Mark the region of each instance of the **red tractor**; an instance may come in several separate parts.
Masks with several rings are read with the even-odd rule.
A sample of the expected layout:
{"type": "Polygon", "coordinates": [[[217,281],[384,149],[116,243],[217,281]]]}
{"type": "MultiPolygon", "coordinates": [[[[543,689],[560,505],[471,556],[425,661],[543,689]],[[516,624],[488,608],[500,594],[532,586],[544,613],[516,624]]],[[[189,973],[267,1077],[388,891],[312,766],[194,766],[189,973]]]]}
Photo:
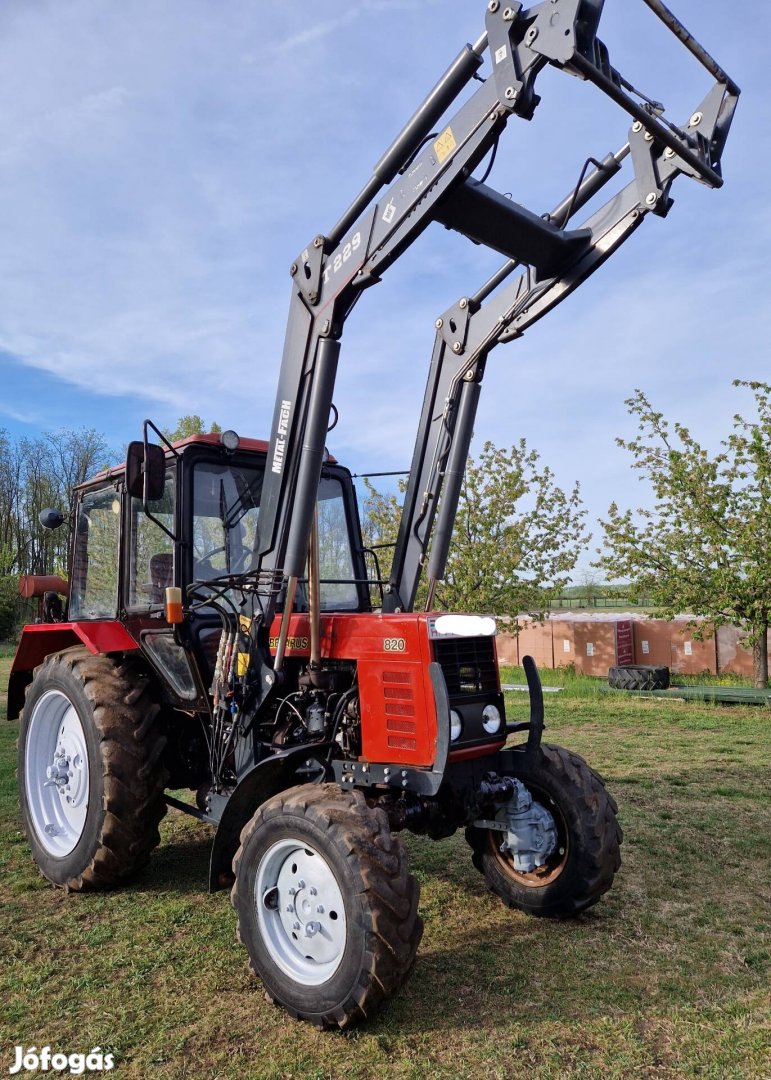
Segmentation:
{"type": "Polygon", "coordinates": [[[211,888],[231,885],[241,938],[269,995],[293,1015],[326,1026],[345,1026],[368,1016],[408,976],[422,934],[417,885],[396,832],[406,829],[438,839],[464,828],[474,864],[506,904],[537,916],[570,917],[596,903],[610,887],[620,863],[616,806],[597,774],[575,753],[542,743],[543,707],[536,667],[525,661],[532,702],[529,723],[507,724],[496,656],[494,619],[430,611],[434,585],[442,578],[487,357],[495,344],[516,338],[599,267],[649,215],[666,215],[673,181],[683,173],[719,187],[719,164],[739,90],[658,0],[645,0],[716,79],[697,111],[678,127],[613,69],[597,33],[601,0],[550,0],[527,11],[490,0],[485,34],[460,54],[376,167],[372,180],[329,234],[317,236],[292,264],[292,305],[269,443],[225,433],[168,443],[149,421],[121,467],[104,472],[75,491],[66,613],[48,604],[49,621],[24,629],[9,685],[9,718],[20,716],[19,777],[24,825],[35,862],[53,884],[73,890],[117,886],[143,866],[159,841],[158,824],[169,805],[216,827],[210,870],[211,888]],[[343,323],[358,298],[433,220],[501,251],[508,261],[475,295],[462,298],[436,322],[436,341],[390,575],[382,579],[375,554],[364,549],[351,475],[325,451],[343,323]],[[548,215],[538,216],[471,177],[513,117],[533,117],[536,76],[547,64],[593,82],[634,117],[628,140],[617,153],[586,163],[565,200],[548,215]],[[615,178],[629,157],[635,175],[576,229],[572,217],[615,178]],[[430,583],[428,611],[412,610],[424,566],[430,583]],[[474,77],[480,85],[449,121],[441,118],[474,77]],[[493,72],[478,75],[489,52],[493,72]]]}

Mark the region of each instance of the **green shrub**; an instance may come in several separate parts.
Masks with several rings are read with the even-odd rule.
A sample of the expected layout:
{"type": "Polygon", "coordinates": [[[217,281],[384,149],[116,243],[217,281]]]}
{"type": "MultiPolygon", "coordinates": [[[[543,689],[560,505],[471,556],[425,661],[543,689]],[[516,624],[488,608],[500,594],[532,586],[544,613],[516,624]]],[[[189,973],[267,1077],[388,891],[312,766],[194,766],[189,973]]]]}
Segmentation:
{"type": "Polygon", "coordinates": [[[7,641],[14,638],[19,615],[18,590],[18,578],[12,575],[0,576],[0,641],[7,641]]]}

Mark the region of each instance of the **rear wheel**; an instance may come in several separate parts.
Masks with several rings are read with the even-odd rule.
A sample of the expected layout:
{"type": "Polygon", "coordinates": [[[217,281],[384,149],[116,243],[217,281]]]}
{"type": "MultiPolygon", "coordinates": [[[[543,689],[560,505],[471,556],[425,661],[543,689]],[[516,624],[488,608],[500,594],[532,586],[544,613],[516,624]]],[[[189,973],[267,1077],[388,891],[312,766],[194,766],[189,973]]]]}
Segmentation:
{"type": "Polygon", "coordinates": [[[235,882],[231,898],[238,915],[238,935],[249,951],[253,971],[262,979],[268,997],[296,1018],[307,1020],[321,1027],[346,1027],[365,1019],[404,982],[412,966],[422,934],[422,921],[417,913],[419,890],[415,878],[408,874],[406,854],[399,838],[392,837],[384,811],[369,809],[361,792],[344,792],[335,784],[291,788],[264,803],[241,833],[241,845],[234,861],[235,882]]]}
{"type": "Polygon", "coordinates": [[[514,776],[526,786],[534,799],[549,811],[556,827],[557,841],[553,851],[543,865],[528,873],[516,871],[511,853],[501,850],[502,833],[470,826],[466,831],[466,838],[472,849],[474,866],[485,876],[490,888],[509,906],[536,916],[559,918],[574,916],[596,903],[611,886],[620,864],[620,846],[623,834],[616,818],[617,806],[601,779],[580,756],[563,748],[544,744],[536,754],[524,756],[514,776]]]}
{"type": "Polygon", "coordinates": [[[79,647],[50,655],[37,670],[27,692],[21,719],[18,764],[22,820],[34,859],[44,876],[55,885],[75,890],[110,887],[126,879],[146,863],[159,838],[157,826],[165,811],[163,796],[165,774],[160,760],[165,743],[157,724],[158,707],[150,698],[148,683],[129,662],[91,654],[79,647]]]}

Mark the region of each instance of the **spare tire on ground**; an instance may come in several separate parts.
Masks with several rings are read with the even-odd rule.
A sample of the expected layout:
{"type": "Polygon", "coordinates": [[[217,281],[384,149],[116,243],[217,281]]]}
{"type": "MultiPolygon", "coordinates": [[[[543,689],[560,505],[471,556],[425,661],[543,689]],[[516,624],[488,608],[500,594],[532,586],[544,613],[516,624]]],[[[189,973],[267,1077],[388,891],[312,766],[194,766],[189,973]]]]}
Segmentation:
{"type": "Polygon", "coordinates": [[[608,682],[610,687],[614,689],[644,691],[667,689],[670,685],[670,670],[667,666],[643,665],[626,665],[609,668],[608,682]]]}

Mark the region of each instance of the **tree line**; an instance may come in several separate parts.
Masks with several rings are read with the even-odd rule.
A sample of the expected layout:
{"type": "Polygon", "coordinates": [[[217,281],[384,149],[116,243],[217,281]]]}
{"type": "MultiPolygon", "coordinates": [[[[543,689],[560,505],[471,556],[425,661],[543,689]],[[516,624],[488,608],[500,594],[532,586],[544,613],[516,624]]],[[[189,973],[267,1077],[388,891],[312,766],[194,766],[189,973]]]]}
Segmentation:
{"type": "Polygon", "coordinates": [[[66,577],[69,531],[66,527],[55,531],[42,530],[38,518],[40,511],[49,507],[60,509],[68,516],[73,488],[108,464],[111,456],[105,436],[93,429],[51,431],[35,438],[22,437],[15,439],[5,429],[0,429],[0,640],[10,637],[19,614],[18,581],[20,575],[57,573],[66,577]]]}

